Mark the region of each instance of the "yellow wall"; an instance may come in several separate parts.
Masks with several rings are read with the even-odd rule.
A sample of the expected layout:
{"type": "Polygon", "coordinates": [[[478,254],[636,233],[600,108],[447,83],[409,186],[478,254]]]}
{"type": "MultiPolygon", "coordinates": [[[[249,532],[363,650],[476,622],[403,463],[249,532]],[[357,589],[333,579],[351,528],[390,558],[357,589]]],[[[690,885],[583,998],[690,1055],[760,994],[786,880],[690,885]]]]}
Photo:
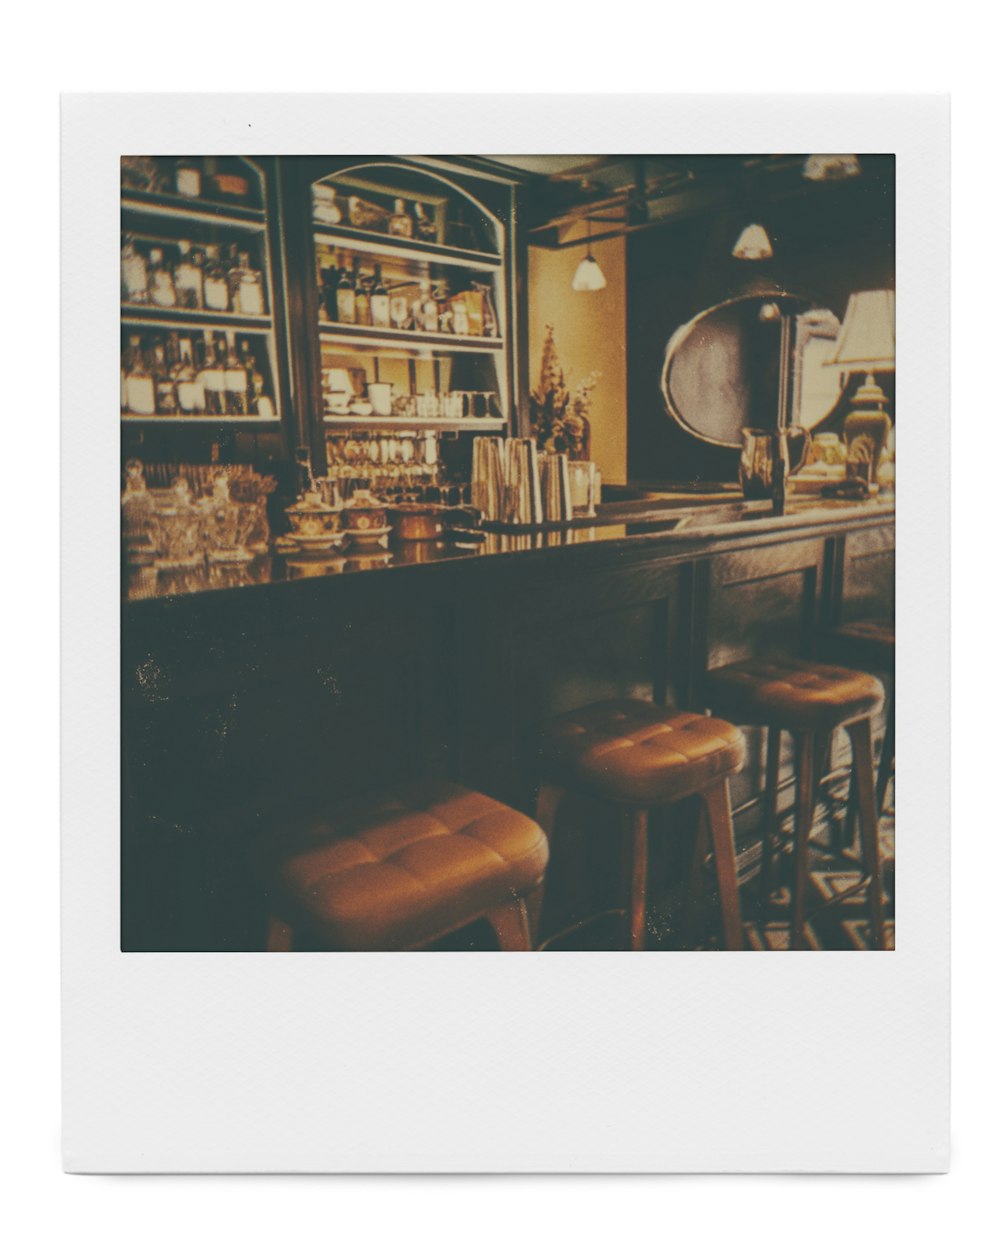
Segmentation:
{"type": "Polygon", "coordinates": [[[619,484],[626,482],[626,373],[625,238],[596,243],[591,251],[607,278],[607,287],[597,292],[575,292],[571,286],[573,275],[586,250],[584,246],[554,252],[532,246],[528,251],[528,300],[530,385],[533,390],[538,383],[546,324],[553,324],[557,351],[569,390],[595,369],[602,374],[592,394],[591,421],[591,455],[598,463],[604,482],[619,484]]]}

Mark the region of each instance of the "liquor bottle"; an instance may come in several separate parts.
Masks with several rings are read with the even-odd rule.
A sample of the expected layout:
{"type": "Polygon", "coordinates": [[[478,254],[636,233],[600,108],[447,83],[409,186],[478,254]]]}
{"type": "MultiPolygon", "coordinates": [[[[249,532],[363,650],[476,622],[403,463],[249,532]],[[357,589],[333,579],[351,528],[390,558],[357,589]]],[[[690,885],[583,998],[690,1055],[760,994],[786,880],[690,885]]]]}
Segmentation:
{"type": "Polygon", "coordinates": [[[128,411],[136,415],[147,416],[154,415],[156,410],[154,381],[152,375],[146,365],[139,335],[132,335],[129,340],[129,366],[125,382],[128,411]]]}
{"type": "Polygon", "coordinates": [[[467,302],[464,291],[451,299],[452,326],[452,332],[457,335],[467,336],[470,332],[470,323],[467,302]]]}
{"type": "Polygon", "coordinates": [[[229,310],[229,292],[225,270],[221,262],[218,245],[207,245],[206,250],[206,261],[204,270],[203,291],[204,305],[206,309],[225,312],[229,310]]]}
{"type": "Polygon", "coordinates": [[[369,284],[360,272],[357,261],[355,263],[355,323],[362,326],[372,326],[372,319],[369,284]]]}
{"type": "Polygon", "coordinates": [[[265,312],[264,291],[261,273],[249,266],[249,253],[239,252],[228,274],[230,300],[233,311],[248,316],[263,316],[265,312]]]}
{"type": "Polygon", "coordinates": [[[121,298],[123,302],[144,303],[148,302],[148,274],[146,258],[135,248],[133,239],[129,236],[121,252],[121,298]]]}
{"type": "Polygon", "coordinates": [[[246,366],[237,353],[234,331],[227,331],[225,337],[226,346],[225,363],[225,389],[226,411],[228,415],[245,416],[248,412],[248,376],[246,366]]]}
{"type": "Polygon", "coordinates": [[[199,262],[200,252],[192,252],[190,241],[181,239],[178,243],[179,258],[174,268],[174,285],[178,306],[187,309],[200,309],[203,304],[203,273],[199,262]]]}
{"type": "Polygon", "coordinates": [[[420,285],[421,297],[418,305],[419,309],[418,325],[421,330],[428,333],[438,333],[439,329],[438,303],[431,293],[430,281],[422,281],[420,285]]]}
{"type": "Polygon", "coordinates": [[[390,319],[392,327],[397,330],[407,329],[410,322],[410,306],[406,294],[398,290],[390,294],[390,319]]]}
{"type": "Polygon", "coordinates": [[[403,238],[412,238],[414,231],[414,221],[406,211],[405,202],[402,198],[396,198],[395,203],[395,210],[389,221],[389,234],[403,238]]]}
{"type": "Polygon", "coordinates": [[[192,343],[190,339],[184,338],[179,340],[179,358],[174,371],[174,377],[179,411],[186,415],[199,415],[205,411],[205,397],[204,386],[197,376],[194,366],[192,343]]]}
{"type": "Polygon", "coordinates": [[[390,300],[388,292],[382,281],[381,265],[375,265],[374,284],[371,290],[370,303],[371,319],[373,326],[380,328],[390,328],[390,300]]]}
{"type": "Polygon", "coordinates": [[[414,204],[415,226],[416,235],[419,239],[426,242],[435,242],[437,237],[437,229],[433,220],[427,216],[422,203],[417,202],[414,204]]]}
{"type": "Polygon", "coordinates": [[[257,366],[248,341],[244,339],[241,343],[241,354],[246,370],[248,382],[247,395],[247,407],[249,413],[265,419],[273,418],[275,414],[273,402],[265,392],[265,384],[263,376],[257,366]]]}
{"type": "Polygon", "coordinates": [[[348,270],[343,268],[337,288],[336,308],[338,321],[347,324],[355,324],[356,318],[356,307],[354,283],[348,270]]]}
{"type": "Polygon", "coordinates": [[[198,164],[191,158],[182,157],[176,161],[174,182],[177,194],[190,198],[201,197],[201,170],[198,164]]]}
{"type": "Polygon", "coordinates": [[[447,281],[443,281],[433,292],[433,296],[437,304],[437,313],[438,331],[442,334],[452,334],[454,330],[454,318],[449,287],[447,281]]]}
{"type": "Polygon", "coordinates": [[[177,303],[176,293],[173,280],[169,270],[163,263],[163,252],[161,248],[153,248],[150,252],[150,262],[148,278],[148,290],[150,302],[160,307],[175,307],[177,303]]]}
{"type": "Polygon", "coordinates": [[[216,351],[211,332],[206,330],[204,334],[204,341],[202,365],[197,375],[197,381],[201,386],[205,397],[204,410],[209,416],[220,416],[225,414],[225,370],[217,358],[216,351]]]}
{"type": "Polygon", "coordinates": [[[175,384],[170,372],[166,357],[163,340],[154,339],[152,370],[155,392],[155,407],[158,415],[168,416],[177,415],[178,405],[175,384]]]}
{"type": "Polygon", "coordinates": [[[481,284],[472,284],[481,292],[483,304],[482,315],[483,321],[482,332],[485,337],[497,337],[499,333],[499,325],[489,286],[485,284],[481,284]]]}

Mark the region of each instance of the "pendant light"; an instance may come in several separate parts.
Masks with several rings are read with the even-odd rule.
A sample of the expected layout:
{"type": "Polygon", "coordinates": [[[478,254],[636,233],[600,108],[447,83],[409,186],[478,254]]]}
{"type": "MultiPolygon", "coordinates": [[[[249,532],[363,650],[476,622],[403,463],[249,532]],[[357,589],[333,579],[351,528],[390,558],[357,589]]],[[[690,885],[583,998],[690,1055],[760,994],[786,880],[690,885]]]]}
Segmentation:
{"type": "Polygon", "coordinates": [[[577,268],[572,281],[572,288],[576,291],[594,291],[603,289],[607,286],[606,278],[598,263],[592,255],[590,246],[591,228],[591,220],[587,218],[587,251],[586,255],[577,268]]]}
{"type": "Polygon", "coordinates": [[[732,251],[733,257],[743,260],[752,261],[760,261],[770,259],[773,255],[773,248],[765,228],[759,224],[749,224],[742,231],[732,251]]]}

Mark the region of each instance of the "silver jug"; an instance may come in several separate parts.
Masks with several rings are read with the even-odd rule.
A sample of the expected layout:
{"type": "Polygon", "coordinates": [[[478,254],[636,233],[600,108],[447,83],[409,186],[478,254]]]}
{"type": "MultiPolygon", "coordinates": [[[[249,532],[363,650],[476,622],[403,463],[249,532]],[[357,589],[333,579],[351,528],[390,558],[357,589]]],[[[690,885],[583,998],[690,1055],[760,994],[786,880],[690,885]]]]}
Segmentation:
{"type": "Polygon", "coordinates": [[[569,457],[564,453],[539,456],[543,515],[544,521],[566,521],[573,517],[573,507],[571,495],[569,457]]]}
{"type": "Polygon", "coordinates": [[[780,432],[751,428],[741,429],[742,447],[739,468],[739,479],[744,497],[748,500],[772,499],[775,495],[776,475],[780,463],[784,479],[800,470],[805,462],[811,446],[811,437],[806,428],[792,425],[780,432]],[[793,465],[789,453],[789,439],[802,438],[802,452],[793,465]]]}
{"type": "Polygon", "coordinates": [[[512,438],[507,440],[506,484],[504,513],[503,520],[509,524],[528,525],[538,524],[543,518],[537,445],[532,438],[512,438]]]}

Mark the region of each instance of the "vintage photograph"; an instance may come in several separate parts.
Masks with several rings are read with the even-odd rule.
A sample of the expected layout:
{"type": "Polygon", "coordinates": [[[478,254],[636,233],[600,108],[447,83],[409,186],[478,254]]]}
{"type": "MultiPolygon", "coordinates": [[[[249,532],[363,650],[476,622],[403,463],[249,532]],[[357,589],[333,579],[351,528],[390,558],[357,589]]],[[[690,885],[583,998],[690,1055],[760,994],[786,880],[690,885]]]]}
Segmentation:
{"type": "Polygon", "coordinates": [[[889,153],[749,155],[121,156],[121,948],[123,952],[886,951],[895,950],[895,157],[889,153]]]}

